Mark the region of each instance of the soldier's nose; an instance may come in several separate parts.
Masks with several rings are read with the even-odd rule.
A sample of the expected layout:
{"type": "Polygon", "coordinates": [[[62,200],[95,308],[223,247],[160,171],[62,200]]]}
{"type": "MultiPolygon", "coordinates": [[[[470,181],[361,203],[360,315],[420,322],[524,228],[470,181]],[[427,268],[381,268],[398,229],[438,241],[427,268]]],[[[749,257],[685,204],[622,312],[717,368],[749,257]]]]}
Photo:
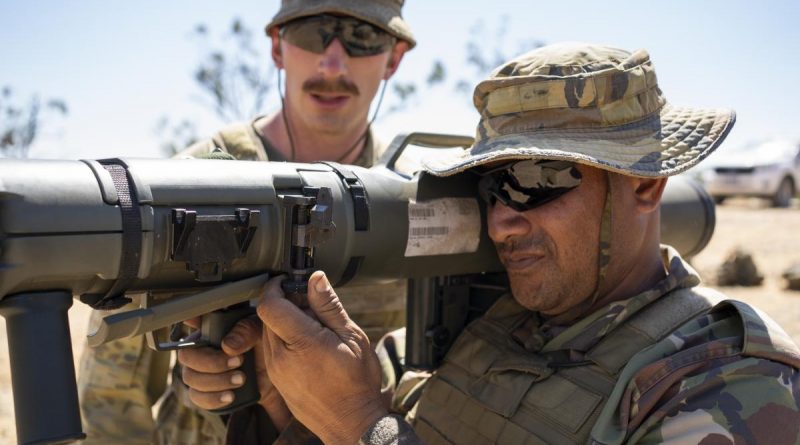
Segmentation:
{"type": "Polygon", "coordinates": [[[345,49],[338,39],[334,39],[328,46],[323,53],[319,63],[319,71],[324,77],[335,78],[345,75],[347,72],[347,60],[348,56],[345,49]]]}
{"type": "Polygon", "coordinates": [[[523,213],[518,212],[498,202],[488,208],[488,213],[487,217],[488,225],[488,232],[491,239],[497,243],[503,242],[512,237],[525,235],[531,231],[531,223],[525,218],[523,213]]]}

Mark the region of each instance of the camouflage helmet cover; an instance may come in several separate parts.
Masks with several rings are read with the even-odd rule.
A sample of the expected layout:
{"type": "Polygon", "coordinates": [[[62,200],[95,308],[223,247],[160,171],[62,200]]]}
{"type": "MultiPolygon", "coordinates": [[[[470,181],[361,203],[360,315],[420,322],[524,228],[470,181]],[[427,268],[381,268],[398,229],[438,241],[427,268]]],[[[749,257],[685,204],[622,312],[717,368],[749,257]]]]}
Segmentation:
{"type": "Polygon", "coordinates": [[[351,16],[372,24],[386,31],[397,38],[404,40],[409,43],[409,49],[415,46],[416,42],[409,26],[402,18],[401,10],[405,0],[282,0],[280,9],[267,25],[265,29],[268,36],[273,28],[298,18],[328,13],[351,16]]]}
{"type": "Polygon", "coordinates": [[[496,68],[488,78],[476,86],[473,99],[480,116],[475,142],[471,149],[449,156],[430,159],[425,165],[433,174],[450,175],[485,163],[516,159],[557,159],[581,163],[628,175],[644,177],[662,177],[677,174],[693,166],[713,152],[726,136],[735,121],[733,110],[676,107],[668,104],[658,85],[654,67],[647,52],[641,49],[632,53],[620,49],[584,43],[565,43],[542,47],[518,57],[496,68]]]}

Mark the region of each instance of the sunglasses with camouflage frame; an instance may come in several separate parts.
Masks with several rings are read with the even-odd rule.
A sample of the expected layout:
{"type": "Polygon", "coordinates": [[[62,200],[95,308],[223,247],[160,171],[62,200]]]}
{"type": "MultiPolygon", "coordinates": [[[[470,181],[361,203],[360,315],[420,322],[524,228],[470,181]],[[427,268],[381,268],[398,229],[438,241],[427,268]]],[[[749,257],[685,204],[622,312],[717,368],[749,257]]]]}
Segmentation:
{"type": "Polygon", "coordinates": [[[479,185],[479,191],[481,198],[491,206],[498,202],[518,212],[523,212],[543,205],[561,196],[577,187],[581,182],[581,175],[573,163],[564,161],[542,160],[522,160],[504,164],[490,169],[476,169],[472,171],[480,176],[479,185]]]}
{"type": "Polygon", "coordinates": [[[319,54],[323,53],[334,39],[338,39],[350,57],[361,57],[377,55],[391,49],[397,39],[384,30],[367,22],[352,17],[323,14],[296,19],[281,26],[280,33],[281,38],[293,45],[305,50],[319,54]]]}

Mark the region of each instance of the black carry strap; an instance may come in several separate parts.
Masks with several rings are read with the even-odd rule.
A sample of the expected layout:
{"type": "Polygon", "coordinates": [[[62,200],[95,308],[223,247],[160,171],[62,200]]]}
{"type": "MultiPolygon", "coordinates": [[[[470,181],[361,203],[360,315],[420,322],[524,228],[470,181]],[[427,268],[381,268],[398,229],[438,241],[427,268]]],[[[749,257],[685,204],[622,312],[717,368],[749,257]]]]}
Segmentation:
{"type": "Polygon", "coordinates": [[[350,169],[343,165],[335,162],[319,161],[317,163],[323,164],[332,168],[334,172],[338,175],[353,199],[354,227],[356,231],[365,231],[369,230],[369,203],[365,188],[362,182],[350,169]]]}
{"type": "Polygon", "coordinates": [[[127,169],[121,161],[115,159],[98,161],[110,174],[117,193],[122,219],[122,251],[118,276],[110,290],[103,296],[96,294],[81,295],[81,301],[96,309],[107,310],[116,309],[132,301],[130,298],[124,296],[124,292],[138,275],[142,243],[142,222],[138,199],[127,169]]]}

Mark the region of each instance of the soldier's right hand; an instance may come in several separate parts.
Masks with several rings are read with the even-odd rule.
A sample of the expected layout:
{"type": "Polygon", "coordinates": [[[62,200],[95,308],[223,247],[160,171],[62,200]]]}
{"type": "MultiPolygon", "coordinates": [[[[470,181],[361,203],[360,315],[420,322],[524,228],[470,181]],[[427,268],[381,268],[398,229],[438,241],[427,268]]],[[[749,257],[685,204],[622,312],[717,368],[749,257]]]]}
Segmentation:
{"type": "MultiPolygon", "coordinates": [[[[239,369],[243,362],[245,353],[254,347],[256,370],[261,398],[259,402],[270,417],[275,427],[281,432],[291,419],[291,415],[283,399],[269,380],[264,366],[263,349],[261,345],[262,322],[255,315],[239,321],[229,333],[222,339],[221,350],[209,347],[182,349],[178,351],[178,360],[182,367],[182,380],[189,388],[189,395],[192,402],[201,408],[209,410],[223,408],[234,401],[234,389],[244,385],[245,373],[239,369]]],[[[191,321],[186,323],[192,325],[191,321]]]]}

